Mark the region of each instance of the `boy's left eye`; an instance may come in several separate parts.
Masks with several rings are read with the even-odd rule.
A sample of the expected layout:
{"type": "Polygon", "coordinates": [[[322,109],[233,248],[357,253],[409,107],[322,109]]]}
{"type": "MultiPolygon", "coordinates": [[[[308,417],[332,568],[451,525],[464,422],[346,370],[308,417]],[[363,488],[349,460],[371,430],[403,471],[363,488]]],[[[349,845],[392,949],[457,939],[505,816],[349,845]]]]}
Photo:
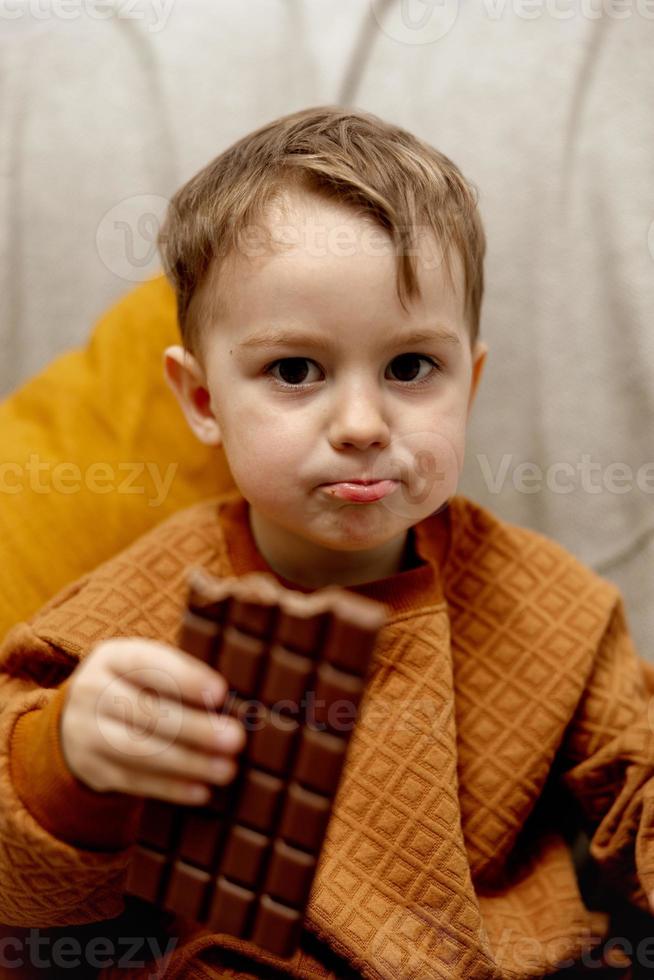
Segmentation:
{"type": "MultiPolygon", "coordinates": [[[[397,379],[412,382],[416,380],[412,369],[419,361],[425,361],[429,365],[436,370],[440,370],[440,366],[431,358],[424,355],[409,353],[410,354],[400,355],[390,363],[397,366],[393,369],[401,375],[407,373],[413,376],[409,378],[401,377],[397,379]]],[[[430,370],[426,377],[431,377],[432,372],[430,370]]],[[[424,377],[419,380],[425,380],[424,377]]]]}
{"type": "MultiPolygon", "coordinates": [[[[440,371],[442,367],[433,359],[425,355],[410,353],[397,356],[391,363],[394,372],[400,376],[395,379],[410,384],[420,384],[430,379],[434,371],[440,371]],[[425,361],[432,369],[423,378],[416,378],[416,370],[419,374],[419,361],[425,361]]],[[[298,387],[312,382],[306,380],[306,372],[304,365],[315,363],[309,359],[301,357],[279,359],[268,366],[265,371],[266,374],[272,374],[274,368],[279,367],[281,378],[273,378],[281,382],[282,386],[291,387],[298,387]]]]}

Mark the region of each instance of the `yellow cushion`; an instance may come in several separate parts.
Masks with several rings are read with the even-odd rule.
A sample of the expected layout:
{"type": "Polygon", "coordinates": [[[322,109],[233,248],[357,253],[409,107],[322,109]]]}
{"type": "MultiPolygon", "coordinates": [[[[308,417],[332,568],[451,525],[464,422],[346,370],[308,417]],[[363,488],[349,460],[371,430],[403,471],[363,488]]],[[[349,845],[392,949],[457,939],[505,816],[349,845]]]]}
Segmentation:
{"type": "Polygon", "coordinates": [[[163,276],[137,287],[105,314],[98,323],[86,348],[63,355],[0,404],[0,638],[12,624],[30,615],[63,586],[126,546],[132,540],[179,508],[235,486],[222,451],[205,447],[196,441],[162,375],[162,351],[169,344],[179,342],[173,291],[163,276]]]}

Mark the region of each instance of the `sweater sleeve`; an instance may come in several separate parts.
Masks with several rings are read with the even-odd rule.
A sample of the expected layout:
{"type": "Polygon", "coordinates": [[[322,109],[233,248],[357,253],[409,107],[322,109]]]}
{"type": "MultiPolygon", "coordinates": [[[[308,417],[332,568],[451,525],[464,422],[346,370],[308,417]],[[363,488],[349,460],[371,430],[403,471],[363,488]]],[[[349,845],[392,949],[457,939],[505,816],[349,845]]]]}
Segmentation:
{"type": "Polygon", "coordinates": [[[86,786],[70,772],[62,755],[59,737],[59,722],[68,689],[68,680],[77,662],[75,657],[37,635],[29,625],[22,623],[9,632],[0,650],[0,919],[6,925],[44,927],[93,922],[118,915],[124,908],[123,892],[124,878],[129,859],[129,844],[135,839],[143,801],[140,797],[115,792],[99,793],[86,786]]]}
{"type": "Polygon", "coordinates": [[[626,621],[622,598],[617,594],[583,694],[567,732],[561,755],[563,762],[563,781],[581,807],[590,837],[590,852],[616,890],[644,911],[649,911],[647,896],[654,887],[654,699],[650,698],[642,662],[636,655],[626,621]]]}

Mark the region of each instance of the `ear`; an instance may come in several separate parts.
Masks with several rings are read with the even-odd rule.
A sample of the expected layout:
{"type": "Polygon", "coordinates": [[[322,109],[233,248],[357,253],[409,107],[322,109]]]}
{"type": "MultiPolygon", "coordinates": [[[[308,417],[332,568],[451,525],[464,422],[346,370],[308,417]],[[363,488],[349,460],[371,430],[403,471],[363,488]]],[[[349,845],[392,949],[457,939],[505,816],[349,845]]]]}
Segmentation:
{"type": "Polygon", "coordinates": [[[481,341],[477,341],[473,353],[472,377],[467,410],[467,417],[469,417],[486,361],[487,354],[489,349],[487,345],[481,341]]]}
{"type": "Polygon", "coordinates": [[[180,345],[176,345],[167,348],[164,353],[164,377],[177,398],[190,427],[200,441],[206,445],[217,446],[221,444],[221,435],[219,423],[214,414],[211,404],[211,398],[204,372],[196,358],[180,345]]]}

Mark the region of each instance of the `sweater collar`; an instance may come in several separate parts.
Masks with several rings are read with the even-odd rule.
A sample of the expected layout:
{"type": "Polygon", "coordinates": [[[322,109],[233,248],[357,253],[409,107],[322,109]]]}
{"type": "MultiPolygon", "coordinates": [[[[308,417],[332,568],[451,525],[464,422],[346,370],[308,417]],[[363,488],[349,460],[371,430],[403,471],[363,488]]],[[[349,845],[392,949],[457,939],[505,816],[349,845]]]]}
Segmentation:
{"type": "MultiPolygon", "coordinates": [[[[441,603],[443,599],[442,572],[449,552],[452,518],[449,504],[445,509],[426,518],[409,531],[408,552],[409,567],[388,577],[359,585],[344,586],[348,590],[384,603],[391,613],[415,612],[417,608],[441,603]]],[[[233,574],[238,577],[254,571],[268,572],[284,587],[309,594],[316,590],[289,581],[275,572],[259,552],[250,527],[249,504],[237,490],[220,501],[221,522],[233,574]]]]}

